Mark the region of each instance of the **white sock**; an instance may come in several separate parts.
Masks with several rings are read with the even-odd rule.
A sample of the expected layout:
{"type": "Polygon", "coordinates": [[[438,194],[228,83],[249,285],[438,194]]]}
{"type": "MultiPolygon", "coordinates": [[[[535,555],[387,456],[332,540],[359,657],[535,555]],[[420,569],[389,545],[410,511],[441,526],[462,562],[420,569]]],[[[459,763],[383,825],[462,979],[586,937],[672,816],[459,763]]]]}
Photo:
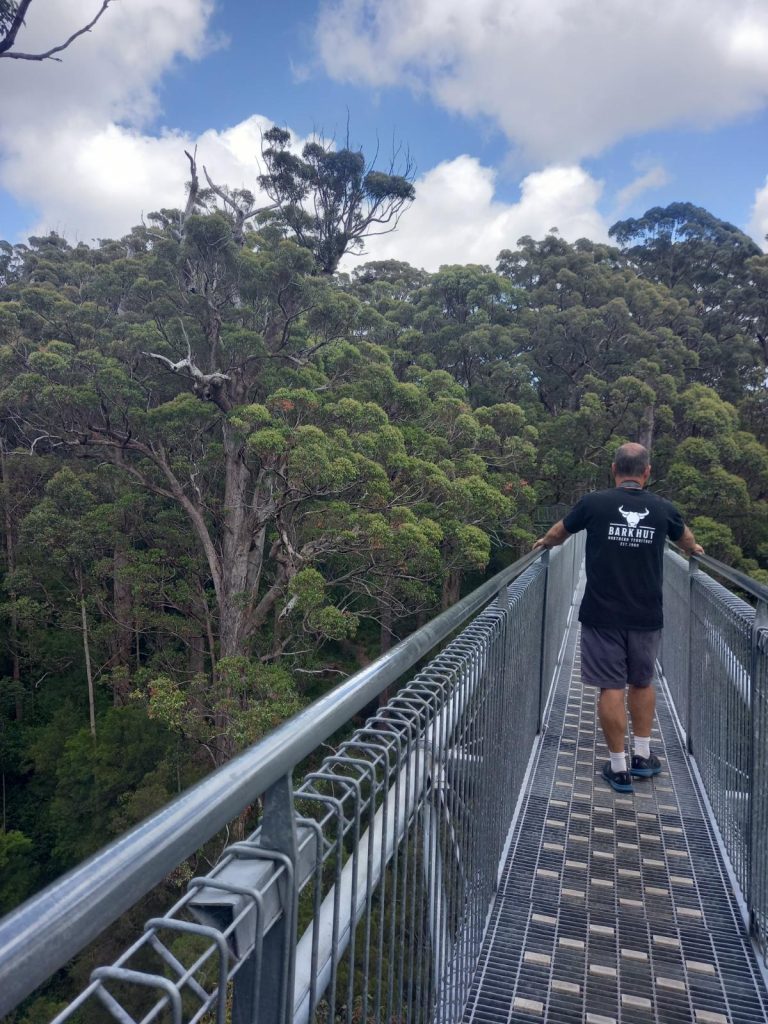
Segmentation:
{"type": "Polygon", "coordinates": [[[642,737],[634,736],[634,753],[639,756],[646,759],[650,756],[650,737],[642,737]]]}
{"type": "Polygon", "coordinates": [[[617,753],[609,752],[611,769],[614,773],[623,772],[627,772],[627,762],[625,752],[623,751],[617,753]]]}

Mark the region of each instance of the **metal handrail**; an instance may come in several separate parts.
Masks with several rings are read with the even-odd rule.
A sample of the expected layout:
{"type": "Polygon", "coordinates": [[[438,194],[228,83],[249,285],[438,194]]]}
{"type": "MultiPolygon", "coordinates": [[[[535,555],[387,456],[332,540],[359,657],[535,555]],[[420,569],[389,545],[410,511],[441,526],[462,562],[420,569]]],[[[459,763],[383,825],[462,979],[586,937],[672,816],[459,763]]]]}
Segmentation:
{"type": "Polygon", "coordinates": [[[499,594],[502,590],[543,555],[539,549],[528,553],[380,657],[170,803],[23,904],[0,922],[0,1016],[8,1012],[238,814],[281,779],[354,716],[499,594]]]}
{"type": "MultiPolygon", "coordinates": [[[[712,557],[705,554],[691,554],[687,556],[693,561],[700,564],[709,569],[720,577],[727,580],[756,599],[761,601],[768,602],[768,586],[712,557]]],[[[688,555],[680,546],[672,542],[668,542],[670,546],[683,555],[688,555]]]]}

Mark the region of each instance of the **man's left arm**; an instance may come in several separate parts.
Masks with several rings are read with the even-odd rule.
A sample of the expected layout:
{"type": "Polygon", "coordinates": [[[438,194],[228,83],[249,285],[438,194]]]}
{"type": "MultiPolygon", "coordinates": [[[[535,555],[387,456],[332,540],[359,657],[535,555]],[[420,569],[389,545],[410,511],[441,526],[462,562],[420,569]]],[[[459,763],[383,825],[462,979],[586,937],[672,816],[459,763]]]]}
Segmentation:
{"type": "Polygon", "coordinates": [[[533,550],[542,549],[549,549],[562,544],[568,539],[571,534],[565,528],[563,520],[561,520],[553,525],[545,535],[536,540],[533,546],[533,550]]]}
{"type": "Polygon", "coordinates": [[[693,533],[687,525],[685,525],[681,536],[676,542],[683,551],[688,555],[695,554],[704,554],[704,548],[697,542],[693,533]]]}
{"type": "Polygon", "coordinates": [[[697,542],[693,533],[685,523],[679,510],[672,504],[668,502],[668,517],[667,534],[670,540],[679,546],[686,555],[705,553],[703,547],[697,542]]]}

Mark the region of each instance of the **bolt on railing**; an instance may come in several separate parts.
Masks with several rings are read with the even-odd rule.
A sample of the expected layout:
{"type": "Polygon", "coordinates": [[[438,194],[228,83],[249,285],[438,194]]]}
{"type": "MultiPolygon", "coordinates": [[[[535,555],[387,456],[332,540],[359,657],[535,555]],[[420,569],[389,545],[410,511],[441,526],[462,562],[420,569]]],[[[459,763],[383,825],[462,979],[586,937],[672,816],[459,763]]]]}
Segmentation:
{"type": "Polygon", "coordinates": [[[6,1013],[228,822],[263,794],[262,823],[249,840],[229,846],[210,875],[190,881],[188,892],[162,917],[148,920],[144,934],[111,965],[95,969],[89,986],[55,1019],[62,1024],[95,999],[110,1018],[126,1024],[166,1019],[193,1023],[211,1014],[222,1024],[230,1011],[233,1024],[346,1019],[456,1022],[460,1017],[498,878],[500,860],[523,785],[570,614],[583,547],[581,535],[553,552],[528,554],[251,748],[0,922],[0,1015],[6,1013]],[[391,700],[292,788],[292,771],[365,706],[436,648],[440,651],[391,700]]]}
{"type": "Polygon", "coordinates": [[[764,957],[768,956],[768,587],[708,556],[692,556],[688,562],[670,548],[665,553],[664,582],[665,625],[660,660],[690,756],[695,763],[749,913],[749,925],[764,957]],[[712,572],[745,595],[746,601],[702,570],[712,572]]]}

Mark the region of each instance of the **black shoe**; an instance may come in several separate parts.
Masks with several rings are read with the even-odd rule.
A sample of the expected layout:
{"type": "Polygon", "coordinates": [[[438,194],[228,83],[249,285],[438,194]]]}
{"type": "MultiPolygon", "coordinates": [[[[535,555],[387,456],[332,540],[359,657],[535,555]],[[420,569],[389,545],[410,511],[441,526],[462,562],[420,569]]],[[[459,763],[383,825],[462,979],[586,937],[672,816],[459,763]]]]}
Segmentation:
{"type": "Polygon", "coordinates": [[[610,761],[606,761],[602,771],[602,776],[615,791],[626,793],[630,793],[634,792],[630,773],[628,771],[618,772],[614,772],[611,767],[610,761]]]}
{"type": "Polygon", "coordinates": [[[657,775],[662,771],[662,766],[656,754],[650,753],[649,757],[645,758],[635,754],[631,758],[630,775],[638,777],[651,777],[657,775]]]}

